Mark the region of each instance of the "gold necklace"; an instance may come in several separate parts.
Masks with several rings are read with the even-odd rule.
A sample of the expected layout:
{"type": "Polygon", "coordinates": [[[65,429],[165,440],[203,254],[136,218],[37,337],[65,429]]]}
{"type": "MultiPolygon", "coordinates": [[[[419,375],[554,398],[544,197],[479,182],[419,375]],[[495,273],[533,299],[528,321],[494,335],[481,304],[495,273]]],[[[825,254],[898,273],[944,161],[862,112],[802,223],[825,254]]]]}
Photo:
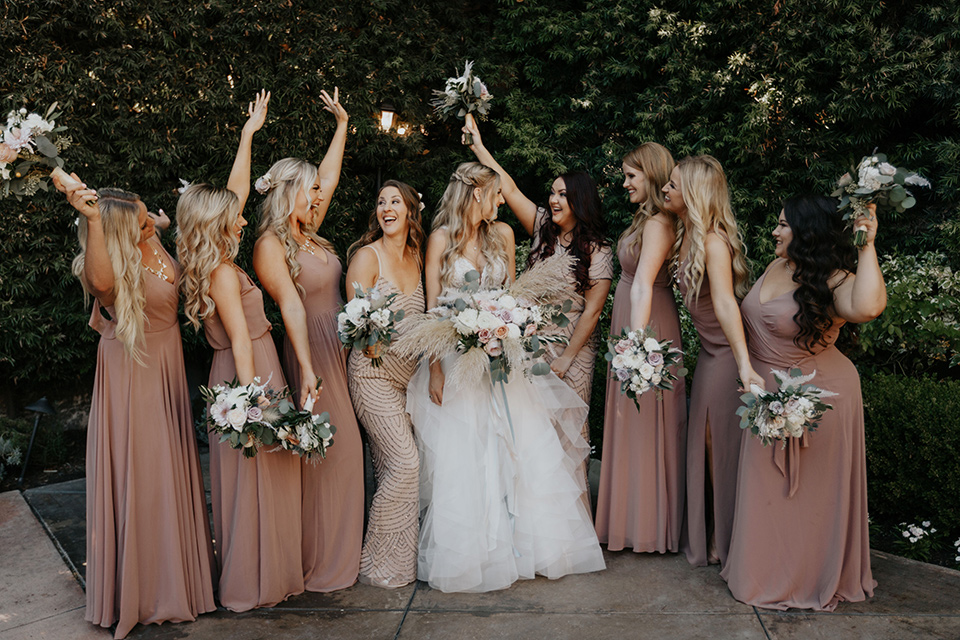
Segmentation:
{"type": "Polygon", "coordinates": [[[169,276],[165,272],[167,265],[163,260],[156,248],[153,246],[153,252],[160,265],[160,270],[158,271],[146,264],[142,264],[143,268],[154,274],[162,280],[168,283],[170,280],[169,276]]]}
{"type": "Polygon", "coordinates": [[[311,240],[309,236],[307,236],[302,244],[299,245],[299,249],[308,253],[312,255],[316,255],[314,251],[311,246],[311,240]]]}

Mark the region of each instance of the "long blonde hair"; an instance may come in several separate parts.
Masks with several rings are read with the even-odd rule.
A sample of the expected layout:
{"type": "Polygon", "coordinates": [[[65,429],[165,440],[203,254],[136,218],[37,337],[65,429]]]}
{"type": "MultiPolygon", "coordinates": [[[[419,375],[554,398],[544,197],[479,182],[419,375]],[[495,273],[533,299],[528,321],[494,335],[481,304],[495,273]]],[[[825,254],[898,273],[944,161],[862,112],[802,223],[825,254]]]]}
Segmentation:
{"type": "MultiPolygon", "coordinates": [[[[669,180],[675,162],[670,152],[663,146],[655,142],[646,142],[633,149],[623,157],[622,162],[643,172],[646,184],[646,200],[641,203],[634,215],[631,225],[621,235],[619,240],[622,241],[631,235],[635,234],[632,244],[639,254],[643,230],[648,219],[657,214],[665,212],[663,187],[669,180]]],[[[681,236],[682,223],[677,216],[667,213],[673,222],[676,236],[681,236]]],[[[673,270],[676,254],[675,248],[667,260],[673,270]]]]}
{"type": "MultiPolygon", "coordinates": [[[[683,274],[689,284],[686,299],[688,305],[698,298],[706,272],[704,243],[708,232],[717,232],[723,235],[732,252],[732,264],[735,296],[740,301],[749,291],[750,271],[745,258],[745,247],[733,213],[725,174],[719,161],[708,155],[685,157],[677,166],[680,176],[680,187],[687,210],[685,232],[690,234],[690,248],[683,274]]],[[[678,237],[676,248],[683,238],[678,237]]]]}
{"type": "MultiPolygon", "coordinates": [[[[139,247],[141,232],[139,221],[140,199],[138,195],[118,189],[101,189],[98,194],[98,204],[107,252],[110,260],[114,277],[116,336],[136,363],[143,366],[144,320],[145,295],[143,280],[142,253],[139,247]]],[[[72,263],[72,271],[84,287],[85,294],[90,294],[83,276],[88,231],[86,217],[80,215],[78,227],[78,238],[81,250],[72,263]]]]}
{"type": "MultiPolygon", "coordinates": [[[[482,192],[481,202],[484,206],[497,197],[500,184],[499,174],[491,168],[476,162],[466,162],[461,164],[451,176],[439,205],[437,214],[432,223],[433,231],[446,226],[447,244],[441,256],[440,267],[440,283],[443,288],[453,281],[454,274],[454,264],[459,256],[463,255],[468,241],[467,232],[467,213],[472,206],[473,194],[474,189],[479,187],[482,192]]],[[[480,251],[488,264],[498,260],[507,263],[506,244],[501,235],[493,230],[494,222],[482,220],[477,231],[480,251]]]]}
{"type": "MultiPolygon", "coordinates": [[[[407,222],[408,228],[406,242],[406,251],[415,257],[418,270],[423,271],[423,249],[426,242],[426,235],[423,230],[421,218],[421,195],[408,184],[395,180],[388,180],[383,183],[378,191],[378,196],[385,188],[392,187],[398,189],[407,211],[407,222]]],[[[377,206],[375,206],[368,220],[368,227],[361,237],[348,248],[347,255],[348,264],[361,248],[367,246],[383,236],[383,232],[377,217],[377,206]]]]}
{"type": "MultiPolygon", "coordinates": [[[[302,191],[306,195],[309,208],[309,192],[317,177],[317,167],[301,159],[295,158],[284,158],[273,165],[268,172],[271,177],[271,186],[262,205],[259,227],[259,236],[271,230],[285,248],[285,258],[290,275],[299,293],[304,294],[304,289],[296,280],[302,268],[297,259],[299,245],[293,238],[290,217],[294,210],[298,193],[302,191]]],[[[305,234],[321,247],[336,255],[332,243],[316,234],[316,229],[305,229],[305,234]]]]}
{"type": "Polygon", "coordinates": [[[202,320],[215,312],[215,302],[209,294],[211,273],[223,262],[233,260],[238,253],[239,241],[233,230],[237,218],[239,203],[237,196],[227,189],[216,188],[208,184],[197,184],[189,187],[181,196],[177,204],[177,224],[176,241],[180,263],[182,268],[181,287],[185,299],[184,306],[185,315],[192,326],[199,331],[202,320]]]}

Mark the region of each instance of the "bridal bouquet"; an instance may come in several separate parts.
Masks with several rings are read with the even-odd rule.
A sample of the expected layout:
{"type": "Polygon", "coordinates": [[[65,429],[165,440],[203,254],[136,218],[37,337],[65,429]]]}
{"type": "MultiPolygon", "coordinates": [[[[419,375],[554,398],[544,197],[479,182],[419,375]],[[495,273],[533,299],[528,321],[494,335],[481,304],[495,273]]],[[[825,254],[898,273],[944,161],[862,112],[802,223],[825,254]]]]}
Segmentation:
{"type": "Polygon", "coordinates": [[[608,338],[608,352],[605,357],[611,364],[613,378],[619,381],[622,393],[633,399],[639,411],[639,396],[652,389],[663,390],[673,390],[672,381],[677,379],[678,375],[686,375],[686,371],[682,369],[682,351],[671,347],[672,340],[658,341],[651,327],[639,332],[623,328],[619,337],[608,338]],[[669,368],[680,366],[679,370],[675,373],[669,368]]]}
{"type": "Polygon", "coordinates": [[[807,383],[816,376],[816,371],[808,375],[803,375],[799,369],[793,369],[789,372],[771,370],[779,388],[774,392],[767,392],[755,385],[751,385],[751,391],[740,396],[745,406],[738,407],[737,412],[741,417],[740,427],[751,431],[766,446],[776,440],[781,441],[784,448],[789,437],[802,437],[804,433],[815,431],[823,414],[833,406],[826,403],[822,398],[838,395],[807,383]]]}
{"type": "Polygon", "coordinates": [[[536,264],[505,289],[479,290],[480,274],[473,270],[465,275],[466,283],[458,293],[441,299],[441,306],[430,310],[397,342],[398,353],[410,357],[425,356],[436,360],[455,351],[462,355],[455,364],[449,378],[460,389],[478,384],[487,372],[493,382],[506,382],[514,367],[521,367],[525,374],[544,375],[551,370],[545,362],[529,362],[544,356],[544,345],[554,342],[566,342],[566,338],[545,331],[554,325],[563,328],[569,321],[565,314],[572,306],[572,301],[560,299],[566,295],[564,283],[555,275],[568,269],[572,259],[565,255],[555,255],[536,264]]]}
{"type": "MultiPolygon", "coordinates": [[[[485,84],[472,73],[473,61],[466,61],[464,71],[461,76],[448,78],[443,90],[433,90],[435,97],[431,103],[437,113],[445,119],[452,115],[462,119],[469,113],[476,113],[484,117],[488,114],[493,96],[489,92],[485,84]]],[[[472,137],[466,133],[466,145],[473,144],[472,137]]]]}
{"type": "MultiPolygon", "coordinates": [[[[842,218],[852,225],[854,220],[861,215],[870,216],[865,205],[873,203],[880,209],[896,210],[899,214],[916,205],[916,200],[906,186],[931,187],[930,182],[914,172],[891,165],[883,153],[863,157],[858,166],[842,176],[837,182],[832,196],[840,198],[839,211],[847,210],[842,218]],[[856,181],[852,176],[857,175],[856,181]]],[[[855,231],[854,244],[857,248],[863,246],[866,240],[866,231],[859,226],[855,231]]]]}
{"type": "Polygon", "coordinates": [[[276,433],[273,428],[273,423],[281,419],[281,410],[278,405],[287,393],[286,389],[280,392],[270,389],[256,377],[253,383],[241,386],[237,381],[211,388],[200,386],[199,391],[204,400],[210,404],[204,421],[209,431],[219,434],[221,443],[228,442],[233,449],[242,449],[244,457],[250,458],[255,457],[260,446],[274,444],[276,440],[276,433]]]}
{"type": "Polygon", "coordinates": [[[60,152],[72,143],[71,137],[62,134],[67,127],[56,125],[55,120],[61,115],[56,111],[57,103],[53,103],[42,116],[22,108],[8,113],[0,144],[0,181],[2,185],[1,198],[13,194],[18,200],[33,195],[39,190],[47,190],[45,179],[54,171],[63,182],[73,182],[72,178],[61,169],[63,162],[59,157],[60,152]]]}
{"type": "Polygon", "coordinates": [[[333,435],[337,428],[331,424],[328,411],[315,416],[311,411],[314,403],[312,397],[306,401],[303,409],[298,411],[288,399],[281,399],[280,408],[281,417],[273,426],[280,447],[310,460],[315,464],[318,457],[325,458],[327,449],[333,444],[333,435]]]}
{"type": "Polygon", "coordinates": [[[346,304],[338,315],[338,336],[343,344],[361,350],[365,356],[371,359],[371,364],[375,367],[381,366],[383,353],[390,345],[397,333],[396,325],[404,316],[404,310],[400,309],[395,311],[389,307],[398,294],[394,293],[384,296],[375,286],[365,291],[358,283],[354,283],[355,297],[346,304]]]}

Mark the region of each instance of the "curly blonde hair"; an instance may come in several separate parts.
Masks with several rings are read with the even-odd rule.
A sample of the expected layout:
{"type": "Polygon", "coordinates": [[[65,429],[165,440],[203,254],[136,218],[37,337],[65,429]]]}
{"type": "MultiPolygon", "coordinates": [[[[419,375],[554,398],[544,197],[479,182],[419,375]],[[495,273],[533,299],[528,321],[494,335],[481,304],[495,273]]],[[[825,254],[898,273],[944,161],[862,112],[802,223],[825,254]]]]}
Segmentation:
{"type": "MultiPolygon", "coordinates": [[[[98,204],[106,247],[114,275],[114,306],[116,325],[116,335],[132,359],[141,366],[145,365],[143,360],[145,295],[143,281],[142,252],[139,247],[141,232],[139,221],[140,199],[138,195],[118,189],[101,189],[98,194],[98,204]]],[[[84,288],[85,294],[89,295],[87,284],[83,276],[88,230],[86,217],[80,215],[78,227],[78,238],[81,250],[72,263],[72,271],[84,288]]]]}
{"type": "Polygon", "coordinates": [[[182,271],[181,287],[184,297],[184,311],[189,322],[198,331],[203,320],[215,312],[215,303],[209,293],[211,274],[221,263],[234,260],[238,252],[239,241],[232,231],[238,215],[239,202],[237,196],[228,189],[216,188],[208,184],[195,184],[186,189],[177,202],[177,222],[176,243],[182,271]]]}
{"type": "MultiPolygon", "coordinates": [[[[299,293],[303,296],[304,290],[297,280],[301,267],[297,259],[300,246],[293,238],[290,217],[294,210],[298,193],[302,191],[307,198],[309,207],[309,192],[317,177],[318,168],[310,163],[298,158],[285,158],[272,165],[268,172],[271,177],[271,186],[262,205],[258,232],[260,236],[269,231],[275,234],[285,249],[285,258],[290,275],[299,293]]],[[[314,229],[305,229],[305,234],[321,247],[336,256],[335,248],[329,241],[319,236],[314,229]]]]}
{"type": "MultiPolygon", "coordinates": [[[[633,149],[623,157],[622,162],[644,173],[647,198],[640,205],[635,213],[631,225],[620,235],[620,242],[635,233],[632,245],[639,252],[642,239],[643,229],[648,219],[656,214],[665,212],[663,187],[669,180],[675,162],[670,152],[663,146],[654,142],[646,142],[633,149]]],[[[682,223],[676,215],[668,214],[673,221],[676,237],[682,236],[682,223]]],[[[675,271],[676,246],[667,259],[672,271],[675,271]]]]}
{"type": "MultiPolygon", "coordinates": [[[[389,187],[394,187],[398,190],[407,209],[407,217],[408,231],[406,244],[408,253],[414,256],[419,270],[423,270],[423,249],[426,242],[426,235],[423,230],[421,218],[421,195],[408,184],[395,180],[386,180],[378,191],[378,199],[383,190],[389,187]]],[[[347,259],[348,263],[352,260],[358,250],[374,242],[384,235],[377,217],[377,207],[375,206],[369,217],[367,229],[360,238],[349,247],[347,253],[347,259]]]]}
{"type": "MultiPolygon", "coordinates": [[[[481,201],[485,206],[496,197],[500,187],[500,175],[491,168],[476,162],[466,162],[461,164],[451,176],[439,205],[437,214],[433,221],[433,231],[446,226],[447,236],[447,244],[440,258],[440,279],[441,287],[447,287],[454,279],[454,263],[464,253],[468,239],[467,234],[467,213],[472,206],[474,188],[480,188],[482,192],[481,201]]],[[[495,231],[493,221],[482,220],[478,229],[479,248],[487,263],[499,260],[506,262],[506,243],[501,235],[495,231]]]]}
{"type": "MultiPolygon", "coordinates": [[[[685,157],[677,165],[680,176],[680,188],[687,210],[684,233],[689,233],[691,238],[689,254],[683,273],[689,284],[685,302],[690,304],[697,299],[705,276],[705,240],[708,233],[716,232],[722,235],[732,251],[732,263],[734,282],[734,293],[739,301],[749,292],[750,270],[745,258],[745,247],[733,213],[725,174],[719,161],[708,155],[685,157]]],[[[676,251],[684,238],[678,236],[675,246],[676,251]]]]}

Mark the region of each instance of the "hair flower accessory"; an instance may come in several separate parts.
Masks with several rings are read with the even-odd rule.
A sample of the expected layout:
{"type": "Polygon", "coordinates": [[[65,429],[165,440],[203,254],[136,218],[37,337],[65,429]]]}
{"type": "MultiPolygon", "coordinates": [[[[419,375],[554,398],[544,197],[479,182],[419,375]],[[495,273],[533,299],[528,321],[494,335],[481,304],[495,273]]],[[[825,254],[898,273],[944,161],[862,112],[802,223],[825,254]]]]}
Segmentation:
{"type": "Polygon", "coordinates": [[[417,192],[417,193],[419,200],[419,211],[422,212],[425,208],[425,204],[423,201],[423,194],[419,192],[417,192]]]}
{"type": "Polygon", "coordinates": [[[268,172],[256,180],[254,187],[259,194],[264,195],[275,186],[271,174],[268,172]]]}
{"type": "Polygon", "coordinates": [[[193,184],[181,178],[180,178],[178,179],[181,184],[182,185],[176,189],[180,195],[183,195],[186,190],[193,184]]]}

